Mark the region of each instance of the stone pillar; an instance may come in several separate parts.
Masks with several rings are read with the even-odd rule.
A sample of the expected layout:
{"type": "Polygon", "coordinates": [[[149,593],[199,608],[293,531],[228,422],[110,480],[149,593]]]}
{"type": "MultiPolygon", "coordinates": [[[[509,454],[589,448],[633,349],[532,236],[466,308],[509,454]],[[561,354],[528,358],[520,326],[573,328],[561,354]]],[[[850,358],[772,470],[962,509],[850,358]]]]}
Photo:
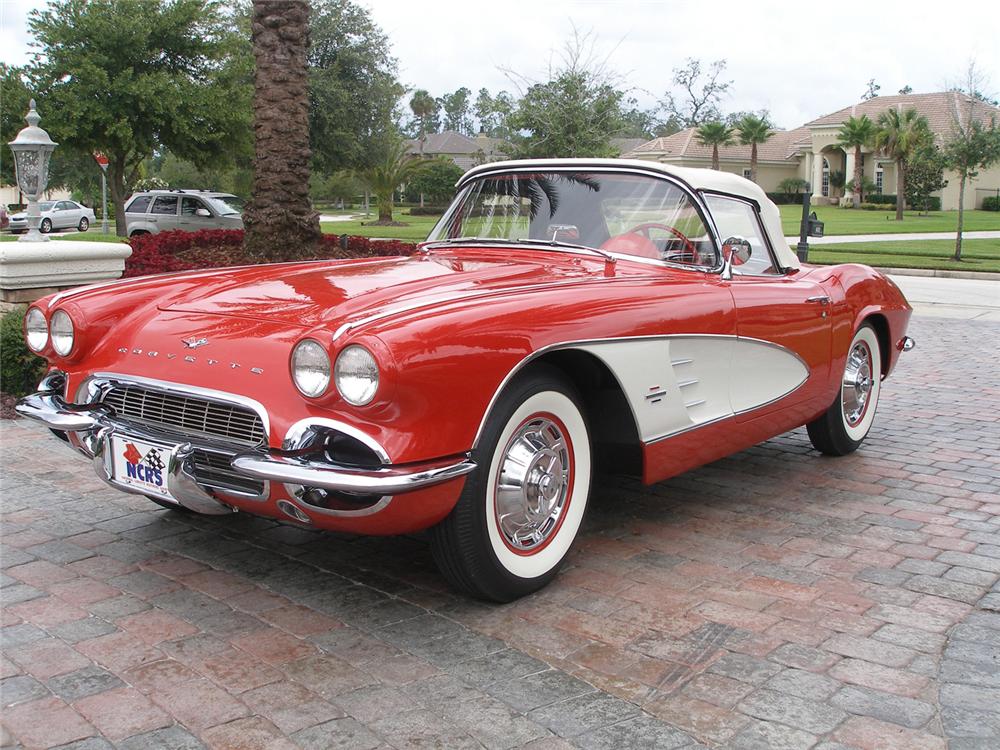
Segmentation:
{"type": "Polygon", "coordinates": [[[815,203],[822,196],[822,184],[823,162],[823,157],[821,153],[814,151],[812,154],[812,174],[811,181],[812,195],[815,203]]]}
{"type": "Polygon", "coordinates": [[[0,242],[0,300],[4,303],[28,303],[48,294],[72,287],[117,279],[122,275],[126,259],[131,255],[131,247],[126,243],[62,240],[44,243],[16,242],[0,242]]]}
{"type": "MultiPolygon", "coordinates": [[[[845,165],[844,169],[845,179],[845,184],[854,179],[855,161],[854,151],[853,148],[851,150],[845,153],[845,165]]],[[[849,195],[852,193],[845,188],[845,195],[849,195]]]]}

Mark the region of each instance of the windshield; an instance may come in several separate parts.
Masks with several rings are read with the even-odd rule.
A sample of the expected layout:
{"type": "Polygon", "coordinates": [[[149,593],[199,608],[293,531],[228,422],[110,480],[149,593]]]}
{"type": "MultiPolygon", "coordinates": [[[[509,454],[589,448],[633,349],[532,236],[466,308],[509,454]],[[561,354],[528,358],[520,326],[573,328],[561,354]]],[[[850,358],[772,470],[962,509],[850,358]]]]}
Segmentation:
{"type": "Polygon", "coordinates": [[[204,198],[218,215],[225,215],[240,214],[243,209],[244,203],[243,199],[233,196],[213,196],[204,198]]]}
{"type": "Polygon", "coordinates": [[[429,241],[449,241],[472,238],[493,242],[533,241],[587,247],[629,256],[701,266],[716,266],[716,249],[699,213],[686,192],[671,182],[652,176],[627,173],[560,172],[514,173],[485,176],[466,185],[429,236],[429,241]]]}

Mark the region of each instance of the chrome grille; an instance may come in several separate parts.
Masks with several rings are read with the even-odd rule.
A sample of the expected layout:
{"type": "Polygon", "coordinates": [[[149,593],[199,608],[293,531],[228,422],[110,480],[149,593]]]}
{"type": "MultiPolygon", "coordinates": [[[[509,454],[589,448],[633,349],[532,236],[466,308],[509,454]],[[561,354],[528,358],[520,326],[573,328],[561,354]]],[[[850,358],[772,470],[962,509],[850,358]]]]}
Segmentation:
{"type": "Polygon", "coordinates": [[[193,473],[198,483],[208,489],[214,489],[223,492],[234,492],[246,494],[256,497],[264,496],[266,482],[240,474],[231,468],[230,462],[235,454],[218,451],[196,448],[193,452],[191,459],[193,466],[193,473]]]}
{"type": "Polygon", "coordinates": [[[104,404],[112,408],[117,418],[158,428],[166,432],[179,434],[187,438],[206,438],[247,447],[259,447],[267,441],[261,417],[254,411],[242,406],[160,391],[138,385],[115,383],[105,394],[102,400],[104,404]]]}

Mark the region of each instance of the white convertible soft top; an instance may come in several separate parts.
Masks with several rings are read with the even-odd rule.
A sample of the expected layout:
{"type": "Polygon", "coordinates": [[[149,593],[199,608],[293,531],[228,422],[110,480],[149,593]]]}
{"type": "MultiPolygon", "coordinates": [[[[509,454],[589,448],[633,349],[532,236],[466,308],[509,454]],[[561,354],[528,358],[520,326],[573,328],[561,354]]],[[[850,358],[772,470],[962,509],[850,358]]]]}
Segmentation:
{"type": "Polygon", "coordinates": [[[543,169],[584,169],[588,168],[613,169],[637,169],[649,172],[658,172],[675,177],[695,190],[724,193],[748,199],[759,205],[761,217],[780,265],[786,268],[800,268],[799,259],[784,238],[779,210],[760,187],[753,182],[735,174],[709,169],[681,167],[651,161],[622,159],[538,159],[492,162],[474,167],[464,174],[457,184],[461,185],[470,179],[484,173],[514,169],[534,168],[543,169]]]}

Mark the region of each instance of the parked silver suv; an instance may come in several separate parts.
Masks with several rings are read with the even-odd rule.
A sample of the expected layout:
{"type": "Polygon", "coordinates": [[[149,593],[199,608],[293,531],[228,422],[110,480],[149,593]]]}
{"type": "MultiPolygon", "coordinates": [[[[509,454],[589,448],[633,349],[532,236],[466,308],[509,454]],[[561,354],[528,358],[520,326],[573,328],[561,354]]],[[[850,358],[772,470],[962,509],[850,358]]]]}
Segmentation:
{"type": "Polygon", "coordinates": [[[241,212],[245,201],[233,194],[203,190],[171,189],[139,192],[132,196],[125,208],[127,235],[150,234],[173,230],[196,231],[204,229],[244,229],[241,212]]]}

